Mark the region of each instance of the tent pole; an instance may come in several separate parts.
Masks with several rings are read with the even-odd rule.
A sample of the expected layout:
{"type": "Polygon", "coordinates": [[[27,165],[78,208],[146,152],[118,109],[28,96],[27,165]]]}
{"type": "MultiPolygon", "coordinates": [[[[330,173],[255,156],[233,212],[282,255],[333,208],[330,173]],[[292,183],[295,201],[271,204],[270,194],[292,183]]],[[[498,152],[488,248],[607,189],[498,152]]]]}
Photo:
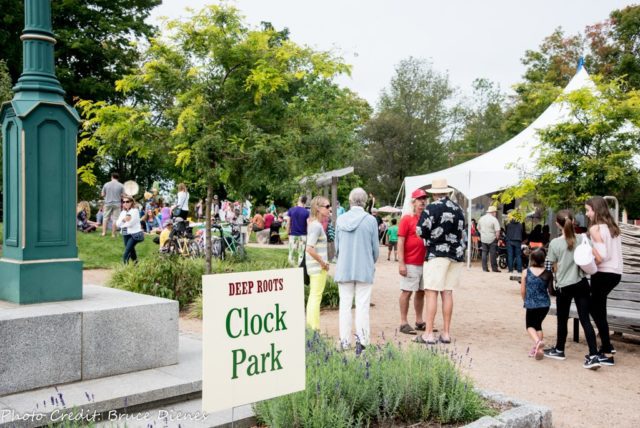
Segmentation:
{"type": "MultiPolygon", "coordinates": [[[[398,200],[400,196],[401,195],[405,184],[403,179],[403,181],[401,187],[402,188],[400,188],[393,206],[395,208],[397,205],[398,200]]],[[[404,207],[404,204],[403,205],[404,207]]]]}
{"type": "Polygon", "coordinates": [[[471,227],[472,205],[471,188],[471,170],[468,173],[468,198],[467,196],[468,204],[468,210],[467,225],[468,229],[467,234],[467,268],[470,269],[471,259],[471,248],[472,244],[471,227]]]}

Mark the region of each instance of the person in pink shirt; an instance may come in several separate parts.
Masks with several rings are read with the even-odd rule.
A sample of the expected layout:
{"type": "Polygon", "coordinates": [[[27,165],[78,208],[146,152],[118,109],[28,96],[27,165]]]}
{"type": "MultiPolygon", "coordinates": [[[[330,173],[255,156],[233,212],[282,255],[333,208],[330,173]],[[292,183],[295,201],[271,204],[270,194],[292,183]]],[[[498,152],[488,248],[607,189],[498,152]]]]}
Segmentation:
{"type": "Polygon", "coordinates": [[[266,229],[270,229],[271,225],[273,222],[275,218],[273,214],[269,211],[264,216],[264,228],[266,229]]]}
{"type": "Polygon", "coordinates": [[[597,327],[601,341],[601,346],[598,352],[598,359],[601,365],[614,366],[614,357],[605,354],[614,354],[615,350],[610,342],[609,327],[607,319],[607,301],[608,295],[620,282],[623,269],[622,251],[620,234],[620,230],[614,218],[611,216],[607,202],[603,197],[595,196],[585,202],[586,215],[589,219],[589,234],[593,242],[593,252],[598,270],[595,274],[591,275],[591,281],[589,307],[590,313],[597,327]]]}

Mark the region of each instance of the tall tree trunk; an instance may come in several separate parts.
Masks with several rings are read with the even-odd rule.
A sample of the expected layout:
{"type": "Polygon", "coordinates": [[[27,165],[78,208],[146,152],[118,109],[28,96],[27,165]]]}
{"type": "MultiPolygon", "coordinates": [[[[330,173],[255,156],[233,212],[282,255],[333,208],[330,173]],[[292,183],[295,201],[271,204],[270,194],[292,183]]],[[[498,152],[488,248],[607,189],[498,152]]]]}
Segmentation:
{"type": "Polygon", "coordinates": [[[213,235],[211,226],[213,195],[213,185],[209,182],[207,185],[207,192],[205,212],[205,235],[206,239],[205,248],[205,274],[211,274],[212,250],[212,235],[213,235]]]}

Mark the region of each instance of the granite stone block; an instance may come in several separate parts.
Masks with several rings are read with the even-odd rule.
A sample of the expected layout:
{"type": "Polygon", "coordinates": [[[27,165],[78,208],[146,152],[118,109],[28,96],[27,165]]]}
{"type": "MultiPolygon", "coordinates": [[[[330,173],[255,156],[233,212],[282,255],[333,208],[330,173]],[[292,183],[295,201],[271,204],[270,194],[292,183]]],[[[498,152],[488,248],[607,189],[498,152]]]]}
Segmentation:
{"type": "Polygon", "coordinates": [[[81,380],[81,313],[73,312],[44,315],[47,311],[37,304],[22,312],[17,309],[6,309],[0,318],[0,396],[54,384],[66,383],[81,380]]]}
{"type": "Polygon", "coordinates": [[[132,306],[91,311],[83,313],[82,336],[82,379],[91,379],[175,364],[178,362],[178,302],[161,299],[161,301],[153,301],[132,306]]]}
{"type": "Polygon", "coordinates": [[[178,363],[178,302],[166,299],[143,295],[105,287],[85,286],[82,300],[23,305],[0,301],[0,392],[0,397],[51,385],[59,385],[83,379],[91,379],[172,365],[178,363]]]}
{"type": "Polygon", "coordinates": [[[485,416],[471,423],[464,426],[464,428],[504,428],[505,424],[497,419],[489,416],[485,416]]]}
{"type": "Polygon", "coordinates": [[[501,413],[495,418],[504,423],[505,428],[540,428],[542,418],[540,413],[532,406],[527,405],[513,408],[501,413]]]}

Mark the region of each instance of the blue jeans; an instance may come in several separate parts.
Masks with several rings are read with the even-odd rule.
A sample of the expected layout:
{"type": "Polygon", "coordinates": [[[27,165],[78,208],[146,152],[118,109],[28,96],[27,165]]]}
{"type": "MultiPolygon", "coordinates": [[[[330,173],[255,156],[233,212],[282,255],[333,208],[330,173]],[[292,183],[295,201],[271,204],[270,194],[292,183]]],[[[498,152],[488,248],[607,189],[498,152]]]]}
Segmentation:
{"type": "Polygon", "coordinates": [[[508,271],[513,273],[514,264],[515,260],[515,266],[518,273],[522,272],[521,241],[507,241],[506,247],[507,251],[508,271]]]}
{"type": "Polygon", "coordinates": [[[123,261],[126,265],[129,260],[134,260],[132,261],[137,262],[137,254],[135,250],[135,246],[137,245],[138,241],[134,240],[130,234],[123,235],[125,248],[123,256],[123,261]]]}

